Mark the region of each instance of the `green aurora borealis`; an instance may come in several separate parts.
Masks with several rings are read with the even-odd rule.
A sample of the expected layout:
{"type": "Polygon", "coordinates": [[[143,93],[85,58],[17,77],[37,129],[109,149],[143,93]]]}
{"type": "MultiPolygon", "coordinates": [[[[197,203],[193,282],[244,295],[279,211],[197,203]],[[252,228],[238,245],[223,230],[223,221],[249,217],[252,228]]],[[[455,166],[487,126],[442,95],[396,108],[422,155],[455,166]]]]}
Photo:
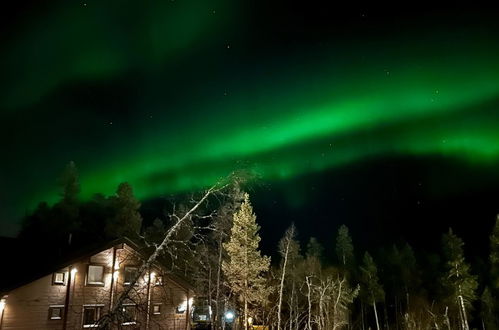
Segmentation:
{"type": "Polygon", "coordinates": [[[48,14],[37,15],[12,38],[7,38],[2,47],[2,90],[1,94],[2,138],[8,156],[2,166],[2,198],[6,201],[5,216],[18,216],[41,200],[55,201],[57,194],[54,178],[68,160],[75,160],[81,172],[82,196],[88,198],[98,191],[110,195],[121,181],[130,181],[140,199],[204,188],[234,170],[247,169],[257,174],[264,181],[287,180],[307,173],[316,173],[371,158],[398,155],[421,156],[436,155],[471,163],[475,166],[499,164],[499,45],[497,36],[485,27],[413,29],[382,35],[367,41],[355,33],[336,42],[290,46],[285,51],[276,46],[264,48],[251,37],[252,19],[240,7],[223,2],[165,2],[157,8],[143,8],[137,12],[132,5],[115,10],[118,3],[100,4],[89,1],[87,5],[60,6],[48,14]]]}

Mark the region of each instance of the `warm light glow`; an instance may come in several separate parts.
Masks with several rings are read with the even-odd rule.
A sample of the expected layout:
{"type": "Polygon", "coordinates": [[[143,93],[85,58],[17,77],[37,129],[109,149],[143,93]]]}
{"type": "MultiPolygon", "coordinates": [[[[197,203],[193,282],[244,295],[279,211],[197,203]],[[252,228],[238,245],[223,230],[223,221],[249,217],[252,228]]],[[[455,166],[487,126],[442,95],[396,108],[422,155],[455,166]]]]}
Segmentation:
{"type": "Polygon", "coordinates": [[[154,272],[151,273],[151,278],[154,278],[156,275],[156,273],[154,272]]]}
{"type": "Polygon", "coordinates": [[[76,269],[78,268],[72,268],[71,271],[71,275],[74,276],[75,274],[75,272],[76,274],[78,270],[76,269]]]}
{"type": "Polygon", "coordinates": [[[115,264],[114,268],[115,270],[119,270],[119,264],[115,264]]]}
{"type": "Polygon", "coordinates": [[[6,302],[5,297],[7,297],[7,295],[6,295],[1,299],[0,300],[0,313],[3,312],[4,308],[5,310],[5,304],[7,304],[7,300],[6,302]]]}
{"type": "Polygon", "coordinates": [[[119,275],[119,271],[115,270],[117,271],[114,271],[113,276],[114,280],[118,280],[117,279],[119,275]]]}
{"type": "Polygon", "coordinates": [[[189,302],[189,306],[190,308],[193,304],[193,298],[190,298],[188,302],[189,302]]]}
{"type": "Polygon", "coordinates": [[[251,326],[252,326],[253,322],[253,318],[251,317],[249,317],[248,320],[248,325],[251,326]]]}
{"type": "Polygon", "coordinates": [[[182,304],[178,306],[177,310],[179,311],[177,312],[183,313],[186,309],[186,302],[183,302],[182,304]]]}

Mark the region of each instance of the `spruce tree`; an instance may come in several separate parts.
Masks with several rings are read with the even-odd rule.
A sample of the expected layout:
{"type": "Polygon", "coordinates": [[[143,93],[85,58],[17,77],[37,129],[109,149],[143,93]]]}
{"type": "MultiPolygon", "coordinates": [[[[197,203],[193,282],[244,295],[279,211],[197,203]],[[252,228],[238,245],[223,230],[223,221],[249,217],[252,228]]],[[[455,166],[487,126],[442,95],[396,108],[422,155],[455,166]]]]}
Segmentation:
{"type": "Polygon", "coordinates": [[[75,163],[72,161],[68,163],[59,180],[59,182],[61,189],[61,200],[52,207],[52,215],[50,221],[56,229],[55,233],[59,234],[61,240],[66,240],[67,244],[71,246],[73,233],[80,231],[79,211],[80,205],[79,206],[78,196],[80,192],[80,188],[79,175],[75,163]]]}
{"type": "Polygon", "coordinates": [[[362,300],[373,307],[373,309],[376,321],[376,326],[378,330],[380,329],[379,320],[377,310],[376,303],[384,301],[385,293],[378,276],[378,270],[376,265],[373,259],[369,253],[365,252],[363,260],[363,264],[360,268],[361,272],[361,296],[362,300]]]}
{"type": "Polygon", "coordinates": [[[491,280],[492,290],[495,294],[499,293],[499,215],[497,215],[495,225],[492,232],[490,236],[490,258],[491,274],[490,273],[491,280]]]}
{"type": "Polygon", "coordinates": [[[409,309],[410,303],[410,295],[411,291],[415,293],[420,283],[420,279],[416,259],[412,248],[407,242],[402,248],[399,255],[400,267],[400,279],[402,283],[406,297],[406,308],[409,309]]]}
{"type": "Polygon", "coordinates": [[[445,259],[445,271],[442,282],[450,303],[457,307],[457,315],[462,329],[469,330],[468,318],[469,320],[469,313],[472,308],[472,303],[476,300],[476,296],[475,292],[478,285],[476,277],[470,274],[470,266],[465,261],[463,248],[464,242],[449,229],[448,233],[443,235],[442,239],[443,251],[445,259]]]}
{"type": "Polygon", "coordinates": [[[324,249],[323,247],[315,237],[310,237],[309,241],[307,245],[307,249],[306,254],[307,258],[309,258],[313,257],[320,261],[322,258],[323,251],[324,249]]]}
{"type": "Polygon", "coordinates": [[[232,227],[229,241],[223,245],[228,255],[228,260],[223,262],[222,267],[223,271],[226,276],[230,289],[243,303],[244,328],[247,329],[248,325],[248,305],[256,303],[262,303],[268,298],[268,289],[264,275],[269,270],[270,262],[270,257],[262,256],[259,250],[260,237],[258,232],[260,228],[256,221],[256,217],[251,206],[248,194],[245,194],[243,202],[240,209],[234,214],[232,227]]]}
{"type": "Polygon", "coordinates": [[[496,306],[497,306],[497,302],[492,295],[488,287],[485,287],[480,299],[480,314],[482,321],[483,328],[488,329],[498,329],[499,325],[496,306]]]}
{"type": "Polygon", "coordinates": [[[131,185],[127,183],[121,183],[117,189],[116,195],[112,197],[112,203],[116,213],[108,221],[105,228],[106,235],[109,237],[136,236],[140,231],[142,222],[142,218],[139,212],[140,205],[141,205],[134,195],[131,185]]]}
{"type": "Polygon", "coordinates": [[[76,203],[80,189],[79,174],[75,164],[73,161],[70,161],[63,172],[59,180],[61,188],[61,193],[62,201],[66,203],[76,203]]]}
{"type": "Polygon", "coordinates": [[[336,240],[336,253],[339,261],[341,265],[346,269],[348,264],[350,267],[353,262],[354,256],[354,250],[352,240],[349,234],[348,226],[343,225],[340,226],[336,240]]]}

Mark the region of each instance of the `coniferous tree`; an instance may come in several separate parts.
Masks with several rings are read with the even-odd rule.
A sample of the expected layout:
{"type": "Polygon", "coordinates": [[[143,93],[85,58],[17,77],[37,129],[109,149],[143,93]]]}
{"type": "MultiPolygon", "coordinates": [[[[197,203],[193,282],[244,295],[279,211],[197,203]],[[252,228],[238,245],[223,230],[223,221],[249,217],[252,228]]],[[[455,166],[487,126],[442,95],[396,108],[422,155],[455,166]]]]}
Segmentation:
{"type": "Polygon", "coordinates": [[[400,280],[403,287],[404,292],[406,300],[406,308],[409,309],[410,307],[410,293],[418,288],[420,283],[420,279],[418,275],[418,269],[416,259],[412,248],[407,242],[402,248],[399,255],[400,257],[399,261],[400,273],[400,280]]]}
{"type": "Polygon", "coordinates": [[[353,262],[354,256],[354,250],[352,240],[349,234],[348,226],[347,227],[344,225],[340,226],[336,240],[336,253],[341,265],[345,268],[347,268],[347,265],[351,266],[353,262]]]}
{"type": "Polygon", "coordinates": [[[491,275],[490,273],[492,289],[494,293],[499,294],[499,215],[497,215],[496,221],[492,232],[490,236],[490,257],[491,275]]]}
{"type": "Polygon", "coordinates": [[[313,257],[319,259],[317,260],[321,260],[324,248],[323,247],[315,237],[310,237],[307,247],[306,256],[309,257],[313,257]]]}
{"type": "Polygon", "coordinates": [[[165,232],[166,232],[166,227],[162,220],[158,218],[155,218],[151,226],[147,227],[144,234],[147,241],[155,243],[159,243],[163,237],[165,232]]]}
{"type": "Polygon", "coordinates": [[[369,253],[365,252],[362,266],[360,267],[361,273],[361,297],[367,304],[372,306],[374,313],[376,322],[376,326],[378,330],[380,329],[380,327],[376,303],[384,301],[385,295],[383,288],[379,280],[377,267],[373,259],[369,253]]]}
{"type": "Polygon", "coordinates": [[[472,308],[472,304],[476,299],[476,290],[478,285],[476,277],[470,274],[470,267],[465,261],[463,248],[464,242],[449,229],[449,232],[442,237],[443,251],[445,259],[445,272],[442,281],[450,306],[457,306],[457,313],[461,329],[469,330],[469,313],[472,308]]]}
{"type": "Polygon", "coordinates": [[[68,163],[59,180],[60,181],[62,202],[70,203],[76,203],[80,192],[79,174],[75,164],[73,161],[68,163]]]}
{"type": "Polygon", "coordinates": [[[228,284],[234,294],[239,297],[243,304],[244,328],[247,329],[248,325],[248,308],[250,304],[263,303],[267,298],[269,293],[264,274],[269,270],[270,262],[270,258],[265,256],[261,256],[259,248],[260,237],[258,233],[260,228],[256,221],[256,217],[251,206],[248,194],[245,194],[243,202],[239,211],[234,214],[232,227],[229,241],[223,245],[227,252],[228,256],[228,261],[224,261],[222,265],[223,271],[227,278],[228,284]]]}
{"type": "Polygon", "coordinates": [[[56,224],[63,237],[67,237],[67,243],[71,244],[73,234],[80,229],[80,225],[78,217],[79,215],[79,205],[78,196],[80,192],[80,188],[79,175],[75,163],[72,161],[68,163],[60,178],[61,194],[61,200],[53,206],[53,211],[52,220],[59,222],[56,224]]]}
{"type": "Polygon", "coordinates": [[[135,198],[132,187],[127,183],[121,183],[117,189],[116,195],[112,197],[112,202],[116,211],[115,215],[111,218],[108,221],[105,228],[106,235],[109,237],[115,237],[128,236],[135,237],[140,231],[142,222],[142,218],[139,212],[140,202],[135,198]]]}
{"type": "Polygon", "coordinates": [[[61,199],[51,207],[45,202],[40,203],[37,209],[30,215],[25,218],[21,232],[20,237],[31,243],[38,245],[40,240],[46,241],[43,245],[44,249],[51,250],[55,248],[60,255],[72,242],[72,238],[74,233],[80,230],[78,195],[80,191],[79,175],[74,162],[70,162],[65,168],[59,179],[60,193],[61,199]]]}
{"type": "Polygon", "coordinates": [[[480,299],[480,313],[482,324],[484,329],[496,329],[499,327],[497,311],[497,303],[490,291],[488,287],[485,287],[480,299]]]}

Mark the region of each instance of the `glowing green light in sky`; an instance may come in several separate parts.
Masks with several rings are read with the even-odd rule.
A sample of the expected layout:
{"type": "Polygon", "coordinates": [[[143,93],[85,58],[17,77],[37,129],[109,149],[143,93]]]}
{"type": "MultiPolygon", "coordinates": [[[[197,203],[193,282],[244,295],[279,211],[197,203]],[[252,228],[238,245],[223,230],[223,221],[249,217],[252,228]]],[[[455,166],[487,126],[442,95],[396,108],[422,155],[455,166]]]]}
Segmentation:
{"type": "MultiPolygon", "coordinates": [[[[43,149],[36,161],[41,177],[54,172],[70,160],[75,160],[81,172],[83,198],[90,198],[96,191],[111,195],[120,182],[129,181],[141,199],[206,187],[235,169],[247,169],[267,180],[281,180],[350,164],[372,157],[396,155],[441,155],[479,164],[499,162],[499,46],[486,36],[463,36],[451,30],[446,38],[424,36],[414,42],[398,36],[387,46],[342,43],[326,48],[304,47],[295,53],[265,58],[255,55],[244,36],[231,31],[246,30],[241,12],[230,1],[167,2],[135,12],[133,7],[119,8],[120,2],[110,2],[100,6],[70,7],[33,22],[29,31],[16,37],[2,55],[3,86],[0,102],[1,113],[19,124],[3,138],[12,140],[16,167],[39,149],[43,149]],[[23,133],[24,120],[38,114],[40,123],[23,133]],[[85,95],[88,86],[101,86],[103,96],[94,96],[94,88],[85,95]],[[73,111],[78,114],[73,118],[67,114],[73,111]]],[[[53,201],[57,198],[52,180],[41,179],[28,190],[17,192],[16,208],[21,211],[42,199],[53,201]]],[[[24,173],[36,178],[30,171],[34,166],[26,166],[24,173]]]]}

